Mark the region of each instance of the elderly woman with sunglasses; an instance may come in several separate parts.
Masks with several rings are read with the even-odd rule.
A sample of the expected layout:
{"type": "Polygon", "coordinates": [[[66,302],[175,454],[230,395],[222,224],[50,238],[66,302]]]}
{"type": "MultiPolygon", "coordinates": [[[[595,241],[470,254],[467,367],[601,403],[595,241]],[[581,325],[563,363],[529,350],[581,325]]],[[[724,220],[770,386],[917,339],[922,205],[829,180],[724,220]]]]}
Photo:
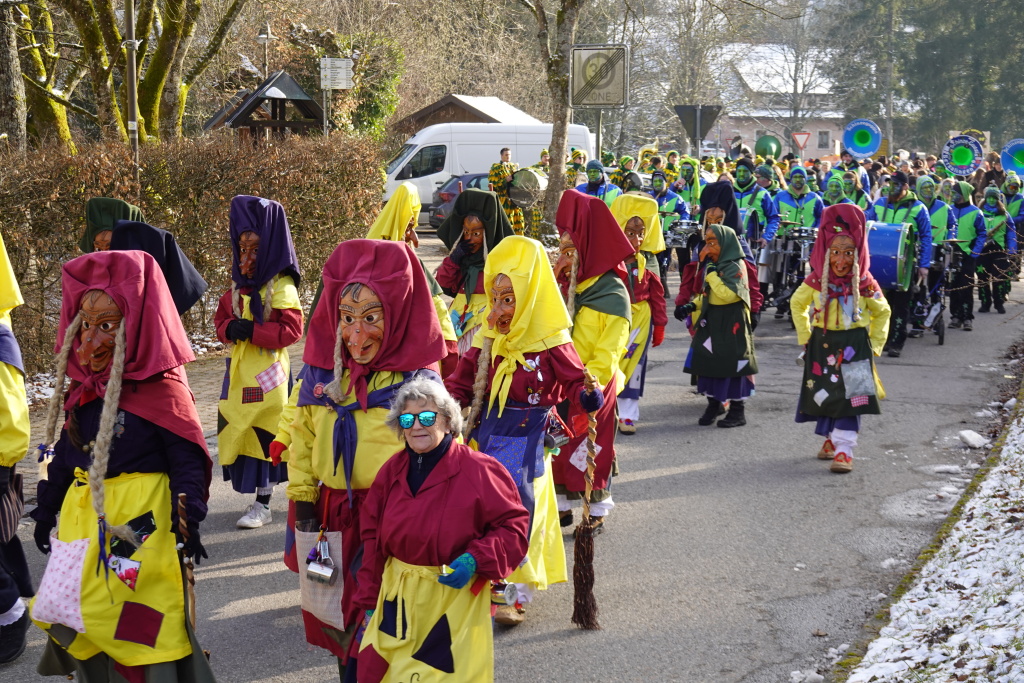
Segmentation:
{"type": "Polygon", "coordinates": [[[386,422],[407,444],[380,469],[365,501],[362,534],[364,552],[354,604],[368,611],[358,659],[358,682],[425,680],[493,681],[493,650],[489,582],[509,575],[527,554],[529,519],[510,474],[498,460],[452,440],[462,429],[461,409],[442,384],[422,376],[406,382],[396,395],[386,422]]]}

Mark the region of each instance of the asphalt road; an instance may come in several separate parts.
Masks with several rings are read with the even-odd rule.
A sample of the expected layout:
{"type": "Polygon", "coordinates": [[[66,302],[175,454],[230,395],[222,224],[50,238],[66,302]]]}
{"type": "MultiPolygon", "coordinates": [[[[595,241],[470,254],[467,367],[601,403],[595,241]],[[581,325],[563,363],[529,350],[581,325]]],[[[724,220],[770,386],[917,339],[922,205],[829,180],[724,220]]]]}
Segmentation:
{"type": "MultiPolygon", "coordinates": [[[[801,372],[795,363],[797,347],[788,323],[767,319],[757,333],[758,392],[748,404],[746,427],[728,430],[696,425],[705,401],[693,393],[681,367],[689,337],[673,319],[664,346],[654,349],[638,434],[617,440],[621,474],[612,485],[617,506],[596,543],[596,591],[603,630],[583,633],[571,625],[572,584],[559,585],[540,595],[522,626],[495,633],[497,681],[657,681],[774,683],[789,680],[789,671],[811,669],[831,648],[860,638],[865,614],[877,608],[879,593],[888,593],[940,524],[956,497],[957,476],[934,472],[936,466],[977,462],[982,455],[962,450],[955,434],[965,427],[983,431],[989,419],[977,416],[1012,370],[1001,360],[1006,349],[1021,336],[1024,297],[1017,294],[1004,315],[979,314],[974,332],[950,331],[942,348],[932,336],[909,342],[902,358],[879,361],[879,373],[889,393],[881,416],[866,418],[851,475],[834,475],[815,456],[821,441],[810,426],[792,422],[801,372]]],[[[235,530],[234,523],[247,501],[216,477],[203,538],[211,558],[198,569],[199,637],[221,682],[310,682],[338,680],[334,660],[303,642],[296,578],[280,561],[286,512],[283,491],[273,498],[274,523],[256,531],[235,530]]],[[[44,635],[33,627],[27,652],[14,664],[0,669],[0,681],[33,681],[44,635]]],[[[30,526],[21,529],[37,581],[45,563],[32,544],[30,526]]],[[[573,543],[567,534],[566,548],[571,563],[573,543]]]]}

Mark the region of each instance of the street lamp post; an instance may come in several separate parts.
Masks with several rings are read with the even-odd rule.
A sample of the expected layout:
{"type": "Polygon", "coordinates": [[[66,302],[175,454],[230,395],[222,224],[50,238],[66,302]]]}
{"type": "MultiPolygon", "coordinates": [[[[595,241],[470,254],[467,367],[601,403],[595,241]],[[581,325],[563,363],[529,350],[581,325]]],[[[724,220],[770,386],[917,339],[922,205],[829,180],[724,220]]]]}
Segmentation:
{"type": "Polygon", "coordinates": [[[262,45],[264,50],[263,59],[263,70],[264,78],[269,77],[268,67],[269,55],[269,43],[277,38],[272,32],[269,21],[262,27],[256,38],[257,42],[262,45]]]}

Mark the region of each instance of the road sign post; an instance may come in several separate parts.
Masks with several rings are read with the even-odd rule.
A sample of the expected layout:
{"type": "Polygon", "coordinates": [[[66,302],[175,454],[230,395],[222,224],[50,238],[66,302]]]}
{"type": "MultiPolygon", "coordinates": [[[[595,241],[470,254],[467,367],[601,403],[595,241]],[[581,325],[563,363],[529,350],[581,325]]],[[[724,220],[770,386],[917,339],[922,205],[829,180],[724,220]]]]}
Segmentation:
{"type": "Polygon", "coordinates": [[[801,153],[805,149],[811,135],[811,132],[800,131],[802,132],[793,132],[792,135],[794,142],[801,153]]]}
{"type": "Polygon", "coordinates": [[[627,45],[608,44],[604,45],[579,45],[571,47],[570,90],[570,107],[575,109],[582,108],[595,108],[599,109],[622,108],[628,105],[629,85],[629,51],[627,45]]]}
{"type": "Polygon", "coordinates": [[[353,60],[349,58],[325,58],[320,59],[321,79],[321,87],[323,95],[324,136],[329,135],[329,104],[330,100],[328,91],[338,89],[345,90],[354,88],[353,71],[353,60]]]}

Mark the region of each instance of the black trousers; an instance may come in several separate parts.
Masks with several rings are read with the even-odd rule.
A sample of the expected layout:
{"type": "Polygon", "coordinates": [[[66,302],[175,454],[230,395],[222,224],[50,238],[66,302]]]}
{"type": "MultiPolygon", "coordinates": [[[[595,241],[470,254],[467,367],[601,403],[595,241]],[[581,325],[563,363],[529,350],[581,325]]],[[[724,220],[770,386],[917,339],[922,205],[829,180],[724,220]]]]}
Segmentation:
{"type": "Polygon", "coordinates": [[[907,324],[910,318],[910,306],[913,295],[911,291],[885,290],[884,295],[891,308],[890,326],[888,344],[891,348],[902,349],[907,337],[907,324]]]}
{"type": "Polygon", "coordinates": [[[989,307],[994,303],[1000,305],[1006,301],[1011,288],[1010,279],[1013,275],[1011,257],[994,242],[988,242],[979,257],[978,278],[979,298],[982,306],[989,307]]]}
{"type": "Polygon", "coordinates": [[[951,288],[949,292],[950,306],[950,316],[962,321],[974,319],[973,309],[974,303],[974,292],[976,261],[973,257],[964,255],[961,261],[961,267],[954,274],[951,288]]]}

